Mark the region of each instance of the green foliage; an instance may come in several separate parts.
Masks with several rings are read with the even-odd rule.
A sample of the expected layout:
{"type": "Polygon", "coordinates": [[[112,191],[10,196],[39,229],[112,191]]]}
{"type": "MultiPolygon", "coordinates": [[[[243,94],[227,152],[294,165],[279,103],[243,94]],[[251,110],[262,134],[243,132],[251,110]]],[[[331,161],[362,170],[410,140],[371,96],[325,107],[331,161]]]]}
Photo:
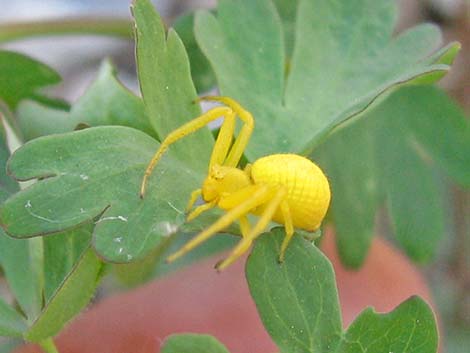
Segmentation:
{"type": "Polygon", "coordinates": [[[2,336],[21,337],[23,333],[27,328],[26,320],[24,319],[20,313],[0,299],[0,335],[2,336]]]}
{"type": "Polygon", "coordinates": [[[143,131],[152,136],[156,136],[145,115],[143,102],[120,83],[116,77],[116,71],[109,61],[104,61],[95,80],[86,91],[84,95],[77,101],[69,111],[60,110],[41,103],[30,101],[24,101],[19,105],[17,114],[19,126],[26,140],[50,134],[72,131],[78,126],[82,125],[89,126],[116,125],[132,127],[143,131]]]}
{"type": "Polygon", "coordinates": [[[139,188],[145,168],[158,146],[157,142],[144,133],[130,128],[113,126],[92,128],[65,134],[48,136],[36,139],[24,145],[11,158],[8,167],[11,174],[18,180],[27,180],[35,178],[45,178],[7,200],[0,210],[3,226],[10,235],[16,237],[30,237],[72,228],[95,219],[96,223],[93,242],[96,249],[103,257],[114,262],[126,262],[142,256],[156,246],[164,238],[175,232],[184,220],[183,212],[189,193],[200,183],[202,176],[170,156],[164,159],[152,175],[145,199],[139,198],[139,188]],[[175,189],[174,175],[178,175],[180,185],[175,189]],[[58,190],[52,199],[49,190],[58,190]]]}
{"type": "MultiPolygon", "coordinates": [[[[0,173],[0,222],[8,235],[0,233],[0,263],[19,310],[0,300],[0,333],[50,345],[52,337],[91,300],[104,266],[98,256],[116,264],[116,272],[126,284],[134,285],[176,267],[159,267],[164,257],[190,235],[210,225],[218,213],[208,213],[187,225],[183,211],[191,191],[201,186],[213,144],[212,132],[205,128],[173,145],[152,173],[144,199],[139,198],[139,188],[147,164],[168,133],[201,114],[196,94],[217,85],[223,94],[233,97],[254,114],[257,125],[245,156],[251,161],[262,155],[283,152],[310,154],[312,149],[329,176],[333,191],[332,216],[342,259],[350,266],[360,267],[368,251],[377,208],[385,201],[399,242],[415,261],[429,261],[443,232],[442,196],[438,193],[434,164],[464,186],[470,186],[470,124],[448,98],[435,88],[405,87],[383,99],[398,86],[432,83],[444,75],[460,47],[455,42],[437,51],[441,35],[433,25],[421,25],[391,38],[396,15],[392,0],[317,1],[221,0],[216,12],[202,11],[179,20],[167,33],[150,0],[135,0],[132,7],[135,24],[137,66],[142,98],[135,96],[118,81],[114,68],[106,60],[93,84],[73,106],[40,94],[40,88],[59,82],[59,75],[43,64],[16,53],[0,51],[0,98],[17,117],[14,128],[29,142],[16,151],[8,163],[8,171],[17,181],[34,180],[33,184],[20,191],[17,182],[0,173]]],[[[433,314],[423,301],[413,297],[388,314],[378,314],[367,308],[345,332],[342,327],[333,267],[316,247],[296,235],[282,265],[277,262],[283,230],[275,229],[261,237],[247,263],[246,273],[250,289],[265,327],[283,353],[409,352],[436,353],[437,335],[433,314]]],[[[162,352],[228,352],[216,339],[198,335],[170,336],[162,352]]],[[[229,244],[224,238],[186,260],[190,261],[229,244]]],[[[2,129],[0,144],[0,166],[4,166],[9,154],[2,129]]],[[[226,231],[237,234],[237,225],[226,231]]]]}
{"type": "Polygon", "coordinates": [[[194,13],[189,13],[178,18],[173,25],[175,29],[182,41],[187,52],[190,63],[190,65],[192,80],[198,92],[205,92],[216,86],[216,79],[209,62],[200,49],[196,41],[193,28],[194,26],[194,13]]]}
{"type": "Polygon", "coordinates": [[[291,152],[302,153],[311,149],[335,127],[364,110],[382,94],[393,87],[417,80],[435,81],[450,68],[444,62],[448,62],[450,52],[455,53],[454,46],[449,47],[446,51],[431,55],[440,43],[439,29],[430,25],[423,25],[413,28],[393,39],[391,37],[396,15],[393,2],[385,0],[327,1],[299,1],[295,30],[295,46],[286,70],[285,49],[282,24],[274,6],[269,0],[220,1],[217,11],[217,18],[208,12],[199,12],[196,16],[195,25],[196,39],[213,66],[221,92],[236,99],[254,115],[257,125],[247,151],[250,160],[276,152],[291,152]]]}
{"type": "Polygon", "coordinates": [[[33,98],[41,100],[41,94],[37,91],[43,87],[59,83],[61,79],[58,73],[47,66],[33,59],[21,54],[15,52],[0,50],[0,100],[3,100],[12,110],[16,107],[19,101],[25,98],[33,98]]]}
{"type": "Polygon", "coordinates": [[[391,312],[387,314],[379,314],[370,308],[363,311],[350,326],[344,335],[336,352],[341,353],[370,352],[417,352],[424,353],[428,352],[432,353],[437,351],[437,343],[438,335],[436,326],[434,322],[434,315],[424,301],[416,297],[412,297],[401,304],[391,312]]]}
{"type": "MultiPolygon", "coordinates": [[[[134,3],[132,10],[136,23],[137,61],[139,81],[147,115],[152,125],[160,136],[165,136],[184,123],[200,115],[201,111],[198,105],[194,102],[198,97],[191,77],[188,58],[182,42],[174,30],[170,29],[166,36],[164,27],[151,2],[147,0],[141,0],[134,3]]],[[[183,162],[189,167],[199,171],[206,171],[212,145],[212,137],[208,129],[203,129],[184,139],[172,148],[175,157],[183,162]]]]}
{"type": "Polygon", "coordinates": [[[330,210],[336,230],[337,241],[341,257],[348,266],[357,267],[364,261],[374,230],[374,220],[378,206],[385,200],[390,215],[397,239],[411,258],[419,262],[426,262],[433,258],[440,240],[444,233],[443,196],[440,191],[436,170],[436,166],[463,186],[468,186],[470,181],[470,124],[458,107],[438,88],[421,86],[403,88],[394,93],[384,102],[364,115],[361,119],[339,130],[314,153],[314,158],[319,161],[329,177],[334,191],[332,205],[330,210]]]}
{"type": "Polygon", "coordinates": [[[299,237],[294,237],[286,255],[285,263],[279,264],[277,260],[284,233],[282,229],[278,228],[271,231],[269,235],[260,238],[248,260],[246,270],[249,287],[265,327],[282,352],[311,353],[333,352],[337,353],[358,352],[383,353],[387,352],[402,353],[408,352],[435,353],[437,349],[437,330],[431,309],[419,298],[410,298],[388,314],[377,314],[371,309],[367,309],[361,313],[345,332],[342,331],[339,305],[332,266],[325,257],[315,246],[299,237]]]}
{"type": "Polygon", "coordinates": [[[213,337],[207,335],[185,334],[178,335],[173,335],[166,339],[162,348],[161,353],[229,353],[227,349],[213,337]]]}
{"type": "Polygon", "coordinates": [[[276,228],[259,240],[249,259],[246,269],[246,274],[250,290],[266,329],[277,344],[282,352],[327,352],[338,340],[341,334],[341,317],[335,280],[332,265],[322,253],[308,242],[294,239],[289,246],[284,263],[279,266],[278,261],[281,241],[285,231],[281,228],[276,228]]]}
{"type": "MultiPolygon", "coordinates": [[[[101,263],[90,249],[90,227],[83,227],[47,238],[23,239],[13,239],[4,234],[3,229],[0,233],[0,264],[17,303],[21,313],[0,299],[0,335],[20,337],[36,342],[41,341],[59,332],[67,322],[79,312],[89,301],[95,290],[101,269],[101,263]]],[[[2,195],[7,196],[18,190],[18,185],[14,183],[2,184],[2,195]]],[[[9,154],[4,135],[0,135],[0,155],[5,157],[9,154]]],[[[0,180],[5,180],[5,168],[0,168],[0,180]]]]}
{"type": "Polygon", "coordinates": [[[101,262],[96,256],[93,251],[89,249],[83,253],[80,259],[76,262],[75,266],[58,289],[46,304],[42,312],[36,319],[24,336],[27,340],[35,342],[41,341],[57,334],[69,320],[84,308],[88,303],[95,291],[101,268],[101,262]]]}

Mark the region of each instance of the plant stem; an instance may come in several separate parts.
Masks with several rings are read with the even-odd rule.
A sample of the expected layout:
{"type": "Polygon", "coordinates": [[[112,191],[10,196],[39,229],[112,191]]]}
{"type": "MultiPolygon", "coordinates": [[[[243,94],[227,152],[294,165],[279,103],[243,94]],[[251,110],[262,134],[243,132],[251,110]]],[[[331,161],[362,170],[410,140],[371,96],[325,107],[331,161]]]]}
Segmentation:
{"type": "Polygon", "coordinates": [[[63,20],[37,21],[13,22],[0,25],[0,43],[22,39],[30,37],[45,36],[70,35],[97,35],[114,36],[129,39],[133,37],[133,27],[131,21],[124,19],[101,18],[97,17],[95,18],[71,18],[63,20]]]}
{"type": "Polygon", "coordinates": [[[54,342],[52,337],[49,337],[49,338],[39,342],[39,344],[43,350],[47,353],[59,353],[59,352],[54,342]]]}

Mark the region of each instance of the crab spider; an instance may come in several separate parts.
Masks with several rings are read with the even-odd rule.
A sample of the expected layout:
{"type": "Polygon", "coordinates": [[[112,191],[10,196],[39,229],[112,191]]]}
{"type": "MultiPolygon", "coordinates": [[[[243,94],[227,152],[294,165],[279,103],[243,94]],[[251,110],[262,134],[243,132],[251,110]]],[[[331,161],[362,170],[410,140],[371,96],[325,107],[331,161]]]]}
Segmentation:
{"type": "Polygon", "coordinates": [[[230,97],[207,96],[199,99],[214,101],[224,104],[211,110],[192,120],[170,133],[162,143],[147,167],[141,184],[140,197],[144,197],[147,181],[155,166],[169,146],[189,134],[194,132],[220,117],[224,118],[210,158],[208,174],[201,188],[192,191],[187,208],[189,221],[211,208],[218,207],[227,212],[216,221],[194,237],[179,250],[167,258],[168,263],[174,261],[234,222],[238,219],[242,238],[227,258],[217,264],[216,269],[222,270],[231,264],[249,249],[252,243],[265,229],[271,221],[284,225],[286,234],[280,249],[279,261],[283,262],[286,249],[294,233],[294,227],[309,231],[317,231],[327,211],[330,200],[330,192],[328,180],[319,167],[307,158],[294,154],[277,154],[265,156],[246,166],[243,170],[237,167],[247,145],[254,127],[253,116],[230,97]],[[237,115],[244,125],[232,145],[237,115]],[[250,213],[260,216],[255,224],[251,225],[247,217],[250,213]],[[201,195],[205,203],[192,209],[196,201],[201,195]]]}

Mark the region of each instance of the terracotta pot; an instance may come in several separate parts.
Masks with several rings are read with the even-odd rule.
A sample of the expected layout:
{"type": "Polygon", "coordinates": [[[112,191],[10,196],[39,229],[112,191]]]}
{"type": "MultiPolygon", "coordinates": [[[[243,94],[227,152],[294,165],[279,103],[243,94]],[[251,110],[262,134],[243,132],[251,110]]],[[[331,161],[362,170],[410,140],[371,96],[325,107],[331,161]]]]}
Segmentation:
{"type": "MultiPolygon", "coordinates": [[[[220,274],[213,270],[213,265],[220,256],[206,260],[176,273],[129,292],[115,295],[98,303],[74,320],[56,340],[61,353],[156,353],[167,335],[180,332],[206,333],[213,335],[226,345],[231,353],[266,353],[278,351],[263,327],[249,293],[244,275],[244,263],[240,261],[220,274]]],[[[430,302],[429,291],[420,273],[411,265],[407,259],[384,240],[377,238],[373,242],[368,259],[360,271],[348,271],[342,267],[336,254],[333,237],[330,233],[325,239],[323,249],[333,262],[336,272],[339,292],[345,325],[349,324],[359,312],[368,306],[373,306],[379,311],[388,311],[410,296],[416,294],[430,302]]],[[[37,347],[29,346],[16,351],[22,353],[39,351],[37,347]]]]}

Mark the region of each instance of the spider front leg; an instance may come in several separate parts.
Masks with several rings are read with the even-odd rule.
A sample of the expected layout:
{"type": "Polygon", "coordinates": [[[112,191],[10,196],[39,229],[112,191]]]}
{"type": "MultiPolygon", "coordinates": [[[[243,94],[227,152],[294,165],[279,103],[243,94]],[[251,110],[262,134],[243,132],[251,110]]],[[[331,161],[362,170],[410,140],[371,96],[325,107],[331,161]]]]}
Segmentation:
{"type": "MultiPolygon", "coordinates": [[[[231,108],[234,113],[239,116],[243,123],[243,127],[242,128],[229,152],[224,155],[215,156],[215,149],[211,158],[211,162],[210,166],[214,165],[215,163],[226,166],[237,167],[240,160],[246,148],[254,128],[254,120],[251,113],[242,108],[236,101],[228,97],[210,96],[200,97],[199,100],[216,101],[224,104],[231,108]]],[[[227,135],[230,134],[230,142],[234,131],[234,125],[230,132],[227,132],[227,135]]],[[[228,140],[228,136],[224,135],[223,140],[228,140]]],[[[222,126],[219,135],[219,136],[223,133],[222,126]]]]}
{"type": "Polygon", "coordinates": [[[186,136],[200,129],[205,126],[210,122],[218,119],[223,116],[232,116],[233,112],[231,108],[225,107],[217,107],[192,120],[170,133],[163,141],[147,167],[142,182],[140,192],[140,197],[143,198],[145,193],[147,180],[156,165],[171,144],[176,142],[186,136]]]}
{"type": "MultiPolygon", "coordinates": [[[[228,210],[226,214],[220,217],[217,221],[197,235],[183,246],[182,248],[168,257],[166,262],[171,262],[182,256],[228,226],[248,213],[255,208],[267,202],[271,197],[271,191],[266,186],[254,185],[249,186],[250,192],[248,193],[244,193],[245,190],[240,190],[246,196],[241,203],[237,201],[236,206],[228,210]]],[[[236,198],[234,197],[234,203],[236,198]]]]}

